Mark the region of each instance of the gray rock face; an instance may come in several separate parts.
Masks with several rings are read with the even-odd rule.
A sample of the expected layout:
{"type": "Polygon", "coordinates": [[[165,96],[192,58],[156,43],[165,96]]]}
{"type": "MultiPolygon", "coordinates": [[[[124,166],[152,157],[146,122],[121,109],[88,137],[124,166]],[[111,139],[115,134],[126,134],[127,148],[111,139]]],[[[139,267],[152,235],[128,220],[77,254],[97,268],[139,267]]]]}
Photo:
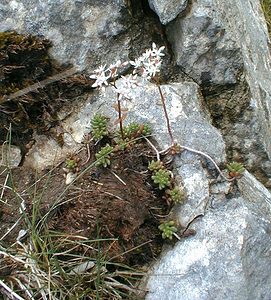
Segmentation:
{"type": "Polygon", "coordinates": [[[182,11],[184,11],[187,6],[188,1],[186,0],[172,0],[168,1],[162,0],[149,0],[149,4],[152,10],[156,12],[156,13],[159,17],[161,23],[165,25],[176,18],[182,11]]]}
{"type": "MultiPolygon", "coordinates": [[[[89,64],[95,65],[105,57],[110,61],[110,55],[113,62],[117,59],[116,54],[118,53],[122,59],[127,56],[124,46],[122,51],[115,51],[117,46],[114,40],[124,29],[121,19],[124,6],[124,1],[120,0],[108,1],[110,0],[96,1],[90,1],[84,0],[76,1],[72,0],[62,1],[55,1],[47,0],[42,2],[33,0],[21,1],[16,1],[2,0],[0,6],[0,31],[15,30],[21,33],[30,33],[38,35],[43,35],[53,42],[52,54],[54,58],[63,63],[73,63],[77,65],[82,69],[87,69],[89,64]]],[[[129,41],[121,39],[120,43],[124,45],[129,41]]]]}
{"type": "Polygon", "coordinates": [[[180,16],[167,26],[167,30],[168,38],[173,48],[176,58],[176,63],[197,82],[201,84],[211,84],[218,85],[233,84],[237,82],[237,74],[242,70],[243,64],[240,48],[236,40],[232,38],[232,33],[226,30],[225,20],[219,14],[222,5],[213,0],[193,1],[190,13],[184,16],[180,16]]]}
{"type": "Polygon", "coordinates": [[[192,1],[190,13],[178,17],[167,26],[168,39],[172,45],[177,64],[191,77],[210,93],[214,87],[221,86],[212,98],[213,115],[216,115],[217,104],[221,106],[221,116],[227,110],[232,116],[240,109],[239,117],[233,121],[231,115],[229,122],[222,122],[221,127],[229,148],[232,153],[233,159],[240,159],[240,152],[248,168],[252,169],[258,164],[260,171],[268,177],[269,170],[267,159],[271,159],[271,142],[270,138],[271,132],[271,80],[270,73],[271,59],[269,49],[268,35],[261,12],[260,1],[248,0],[233,0],[229,1],[213,0],[192,1]],[[231,85],[233,91],[235,86],[242,79],[243,92],[236,86],[236,92],[229,94],[227,86],[231,85]],[[248,92],[243,93],[246,88],[248,92]]]}
{"type": "Polygon", "coordinates": [[[64,138],[65,143],[63,147],[60,146],[55,139],[49,137],[44,135],[37,135],[33,138],[35,138],[36,142],[32,148],[30,149],[25,157],[24,166],[34,169],[38,171],[42,171],[48,167],[51,167],[66,159],[67,155],[76,152],[80,148],[80,144],[76,143],[72,138],[72,137],[69,133],[65,133],[63,138],[64,138]]]}
{"type": "MultiPolygon", "coordinates": [[[[166,99],[168,112],[171,122],[172,132],[177,143],[205,152],[211,156],[219,163],[225,162],[225,146],[222,138],[219,132],[210,124],[210,120],[199,93],[199,88],[196,83],[188,82],[182,83],[174,83],[161,86],[164,95],[166,99]],[[215,149],[212,144],[216,145],[215,149]]],[[[109,87],[104,93],[97,92],[84,103],[78,103],[78,107],[73,107],[74,111],[72,115],[63,120],[62,125],[65,131],[65,146],[61,148],[54,140],[41,136],[36,138],[40,141],[35,144],[26,157],[25,164],[33,167],[36,169],[42,169],[47,165],[51,165],[60,161],[66,156],[68,152],[76,151],[83,139],[84,135],[90,131],[90,122],[95,113],[100,112],[112,118],[112,120],[117,119],[117,112],[111,107],[115,102],[117,96],[113,88],[109,87]]],[[[154,130],[153,134],[161,149],[165,149],[170,145],[170,141],[166,126],[166,121],[164,116],[158,89],[156,85],[148,82],[144,85],[143,81],[141,86],[136,87],[133,91],[135,101],[127,101],[128,115],[125,122],[133,122],[149,123],[154,130]]],[[[117,80],[116,85],[121,84],[122,80],[117,80]]]]}
{"type": "MultiPolygon", "coordinates": [[[[241,194],[227,199],[225,195],[226,191],[224,187],[224,199],[210,194],[209,203],[206,208],[204,217],[195,221],[191,227],[197,231],[196,236],[184,239],[176,244],[173,248],[166,251],[160,260],[151,271],[147,287],[149,291],[146,300],[168,300],[176,299],[189,300],[226,299],[246,300],[251,299],[270,299],[270,292],[267,287],[271,284],[270,270],[271,266],[270,253],[271,231],[270,213],[271,208],[270,204],[271,198],[269,192],[262,186],[247,172],[239,183],[241,194]]],[[[179,217],[181,222],[186,216],[181,213],[179,217]]],[[[223,192],[220,186],[219,190],[223,192]]]]}
{"type": "MultiPolygon", "coordinates": [[[[166,100],[168,112],[171,122],[172,130],[174,137],[178,143],[206,152],[220,163],[225,161],[225,146],[220,134],[209,122],[209,116],[202,103],[197,84],[188,82],[182,83],[175,83],[164,85],[161,87],[166,100]],[[216,146],[216,151],[213,151],[213,142],[216,146]]],[[[154,130],[154,136],[163,150],[170,145],[170,140],[167,131],[166,124],[158,89],[155,84],[147,83],[133,89],[134,101],[127,101],[128,114],[125,122],[129,123],[134,121],[144,123],[149,123],[154,130]]],[[[83,109],[64,122],[65,129],[72,128],[73,139],[80,142],[86,132],[90,127],[90,120],[95,113],[101,112],[111,117],[113,120],[117,118],[117,114],[112,108],[117,96],[113,88],[107,88],[104,94],[96,94],[94,99],[90,99],[83,109]]],[[[121,84],[121,80],[118,80],[115,85],[121,84]]]]}
{"type": "Polygon", "coordinates": [[[270,74],[271,66],[271,58],[269,48],[269,39],[265,23],[261,13],[260,2],[251,0],[243,1],[235,1],[235,7],[228,2],[223,2],[228,13],[227,17],[228,21],[228,29],[233,35],[237,41],[239,41],[246,73],[246,78],[250,91],[250,108],[252,111],[251,121],[248,127],[253,128],[254,138],[260,146],[261,149],[262,147],[270,160],[271,158],[271,143],[270,139],[271,131],[271,78],[270,74]],[[237,20],[234,22],[230,22],[230,20],[237,20]]]}
{"type": "MultiPolygon", "coordinates": [[[[148,0],[151,6],[166,27],[167,36],[176,58],[176,63],[196,82],[176,82],[162,85],[174,137],[179,144],[205,152],[214,158],[218,164],[226,162],[225,143],[234,143],[244,147],[249,154],[246,158],[252,166],[262,164],[270,177],[271,171],[271,125],[270,121],[271,107],[270,57],[267,34],[259,7],[259,1],[249,0],[205,0],[191,1],[191,7],[186,7],[188,1],[176,1],[148,0]],[[229,86],[236,91],[235,97],[228,96],[222,99],[219,92],[214,96],[226,107],[233,110],[239,109],[240,120],[232,124],[224,140],[220,132],[214,127],[204,99],[199,91],[199,83],[203,88],[222,87],[227,95],[229,86]],[[240,93],[237,89],[241,76],[249,92],[240,93]],[[260,157],[257,148],[265,154],[260,157]],[[238,108],[232,102],[240,103],[238,108]],[[242,107],[241,100],[247,105],[242,107]]],[[[187,199],[184,204],[175,207],[173,214],[183,226],[190,225],[198,234],[183,239],[163,254],[149,274],[147,285],[149,292],[145,299],[152,300],[188,300],[231,299],[235,300],[270,299],[271,269],[270,251],[271,233],[271,194],[253,176],[246,172],[236,185],[215,180],[212,162],[188,151],[183,151],[176,159],[175,172],[187,191],[187,199]]],[[[17,1],[2,0],[0,6],[0,31],[16,30],[22,33],[42,34],[53,41],[52,55],[60,62],[76,63],[83,70],[102,63],[110,64],[119,58],[123,61],[127,59],[131,40],[146,42],[144,32],[137,31],[137,37],[130,37],[126,31],[130,25],[122,19],[127,12],[124,8],[125,1],[117,0],[89,1],[85,0],[37,1],[33,0],[17,1]]],[[[46,136],[33,136],[36,141],[24,161],[25,165],[39,170],[61,161],[67,154],[80,148],[84,134],[90,132],[90,119],[99,111],[115,120],[117,115],[112,106],[117,98],[113,88],[107,88],[104,94],[98,91],[72,102],[72,107],[67,105],[57,114],[64,131],[64,147],[59,146],[53,139],[46,136]]],[[[148,122],[153,127],[154,135],[159,147],[163,149],[171,145],[157,87],[150,82],[143,86],[138,86],[133,92],[135,100],[126,102],[129,112],[125,122],[148,122]]],[[[115,83],[121,84],[122,78],[115,83]]]]}

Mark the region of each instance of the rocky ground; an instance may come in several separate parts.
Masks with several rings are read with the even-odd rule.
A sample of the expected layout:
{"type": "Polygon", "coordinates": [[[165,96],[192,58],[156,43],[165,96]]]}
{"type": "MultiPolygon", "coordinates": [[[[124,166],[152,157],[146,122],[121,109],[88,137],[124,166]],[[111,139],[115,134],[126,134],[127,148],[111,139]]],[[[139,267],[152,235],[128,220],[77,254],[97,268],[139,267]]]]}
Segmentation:
{"type": "MultiPolygon", "coordinates": [[[[78,152],[78,165],[83,164],[88,155],[83,137],[90,132],[90,121],[98,111],[111,118],[114,128],[116,95],[113,87],[108,87],[104,93],[90,86],[94,83],[88,76],[99,65],[135,59],[155,42],[159,46],[166,46],[160,77],[161,89],[165,99],[174,140],[183,147],[181,152],[177,154],[171,169],[177,181],[185,187],[186,202],[175,206],[171,214],[182,229],[189,226],[195,234],[167,246],[153,267],[149,269],[143,289],[149,291],[145,299],[181,300],[210,299],[270,299],[270,228],[271,127],[270,122],[270,42],[259,1],[245,0],[155,1],[65,1],[62,6],[50,1],[29,0],[22,2],[3,0],[0,6],[0,40],[1,60],[0,137],[2,144],[13,144],[16,153],[22,152],[14,161],[20,167],[13,170],[16,193],[9,191],[11,177],[2,171],[1,218],[3,235],[17,220],[20,195],[26,195],[26,213],[31,215],[37,190],[42,190],[42,209],[37,219],[47,216],[50,206],[59,198],[69,201],[48,214],[47,229],[93,237],[97,232],[107,238],[121,237],[121,242],[106,241],[106,246],[119,260],[139,264],[157,256],[162,244],[157,227],[161,217],[168,214],[167,202],[150,183],[146,161],[156,153],[144,144],[127,153],[116,155],[111,168],[128,186],[122,187],[123,183],[108,170],[87,172],[62,197],[65,181],[63,169],[67,156],[78,152]],[[237,181],[229,182],[218,171],[213,161],[223,170],[233,160],[242,163],[247,170],[237,181]],[[48,174],[53,180],[42,179],[29,193],[24,191],[26,185],[35,183],[41,174],[48,174]],[[24,37],[9,33],[7,29],[21,33],[24,37]],[[117,256],[134,248],[139,251],[117,256]],[[102,221],[101,229],[97,229],[97,218],[102,221]],[[151,247],[149,240],[155,241],[151,247]]],[[[144,82],[139,80],[140,84],[133,91],[134,101],[127,101],[128,114],[125,122],[149,123],[153,129],[152,138],[158,149],[165,149],[171,144],[157,86],[154,82],[144,82]]],[[[12,243],[17,235],[18,226],[5,237],[4,243],[12,243]]],[[[97,276],[90,290],[100,291],[97,276]]],[[[22,251],[28,252],[27,237],[20,246],[22,251]]],[[[14,280],[6,281],[3,267],[1,282],[13,284],[14,280]]],[[[119,286],[130,281],[126,278],[114,283],[119,286]]],[[[127,75],[132,71],[128,68],[123,70],[123,76],[127,75]]],[[[107,274],[105,269],[98,268],[98,274],[107,274]]],[[[112,287],[107,278],[103,287],[112,287]]],[[[92,245],[84,244],[90,254],[92,245]]],[[[42,263],[51,260],[45,255],[42,263]]],[[[18,267],[10,269],[14,272],[22,269],[18,267]]],[[[99,242],[93,249],[102,248],[99,242]]],[[[124,79],[114,82],[119,86],[124,79]]],[[[40,255],[40,246],[35,248],[40,255]]]]}

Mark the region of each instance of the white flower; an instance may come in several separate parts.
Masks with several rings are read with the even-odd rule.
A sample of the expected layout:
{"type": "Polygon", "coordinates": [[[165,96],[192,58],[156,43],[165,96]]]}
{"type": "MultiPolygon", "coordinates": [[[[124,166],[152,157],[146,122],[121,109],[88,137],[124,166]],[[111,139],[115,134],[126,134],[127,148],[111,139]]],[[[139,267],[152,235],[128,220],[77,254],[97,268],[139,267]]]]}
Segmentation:
{"type": "Polygon", "coordinates": [[[118,76],[118,72],[117,74],[118,68],[119,68],[123,65],[122,64],[120,60],[118,60],[115,64],[111,64],[109,67],[110,77],[113,78],[118,76]]]}
{"type": "Polygon", "coordinates": [[[106,63],[105,65],[101,65],[98,69],[94,70],[94,73],[96,74],[90,75],[90,78],[95,79],[97,78],[97,74],[100,74],[106,71],[105,66],[106,68],[106,63]]]}
{"type": "Polygon", "coordinates": [[[120,86],[118,87],[116,87],[116,91],[118,94],[118,100],[127,99],[132,99],[133,97],[132,89],[138,86],[137,79],[137,75],[133,75],[129,74],[131,75],[124,77],[125,76],[121,76],[123,80],[120,84],[120,86]]]}
{"type": "Polygon", "coordinates": [[[155,43],[152,43],[152,49],[149,49],[144,52],[139,58],[133,61],[130,61],[130,63],[134,68],[133,74],[141,74],[143,78],[150,80],[152,78],[156,76],[156,74],[160,72],[161,62],[162,64],[162,58],[165,54],[161,52],[165,49],[165,46],[163,46],[158,49],[155,43]]]}
{"type": "Polygon", "coordinates": [[[165,54],[161,52],[165,49],[165,46],[163,46],[158,49],[157,48],[156,44],[154,43],[153,42],[152,47],[151,56],[155,57],[155,58],[160,60],[162,56],[165,56],[165,54]]]}
{"type": "Polygon", "coordinates": [[[130,75],[126,77],[122,76],[120,77],[122,77],[124,81],[123,85],[128,89],[130,89],[134,88],[138,85],[137,82],[137,74],[133,75],[130,74],[130,75]]]}
{"type": "Polygon", "coordinates": [[[146,62],[145,61],[142,76],[143,77],[149,79],[150,79],[156,75],[156,74],[160,72],[161,61],[157,60],[150,60],[146,62]]]}
{"type": "Polygon", "coordinates": [[[141,57],[143,62],[144,61],[145,61],[151,58],[152,52],[152,51],[153,50],[149,49],[144,52],[146,53],[143,53],[141,57]]]}
{"type": "Polygon", "coordinates": [[[88,76],[92,79],[96,79],[96,80],[92,86],[93,87],[100,87],[103,91],[105,90],[105,86],[109,85],[108,84],[107,80],[110,78],[110,74],[108,75],[106,75],[106,72],[108,72],[108,69],[104,69],[106,68],[106,65],[102,65],[104,66],[100,66],[98,69],[94,70],[94,72],[95,74],[88,76]]]}
{"type": "Polygon", "coordinates": [[[140,57],[138,58],[133,61],[129,61],[130,64],[136,69],[140,68],[142,65],[142,57],[140,57]]]}

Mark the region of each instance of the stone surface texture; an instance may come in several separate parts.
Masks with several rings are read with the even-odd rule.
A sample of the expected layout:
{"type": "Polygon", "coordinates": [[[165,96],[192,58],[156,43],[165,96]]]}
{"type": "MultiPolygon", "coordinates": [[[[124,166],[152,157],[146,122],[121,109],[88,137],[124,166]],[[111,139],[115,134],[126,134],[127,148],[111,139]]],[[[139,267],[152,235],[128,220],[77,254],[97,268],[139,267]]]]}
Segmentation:
{"type": "MultiPolygon", "coordinates": [[[[258,0],[218,0],[176,1],[149,0],[150,7],[158,15],[163,26],[150,15],[150,11],[139,8],[144,1],[105,0],[17,1],[2,0],[0,4],[0,31],[13,30],[23,33],[43,35],[53,41],[52,56],[60,62],[77,64],[80,69],[91,70],[101,63],[109,64],[119,59],[134,58],[138,51],[150,45],[150,36],[160,45],[168,43],[167,51],[173,50],[172,61],[161,69],[170,80],[160,85],[165,98],[174,139],[180,144],[206,153],[223,167],[227,156],[240,158],[244,154],[244,159],[250,169],[259,166],[271,181],[271,141],[270,136],[271,88],[269,40],[258,0]],[[220,124],[221,132],[212,125],[217,106],[220,110],[217,118],[225,118],[226,111],[230,111],[227,122],[220,124]],[[131,14],[136,10],[136,18],[131,14]],[[135,23],[137,17],[141,22],[135,23]]],[[[173,246],[168,246],[150,271],[145,283],[149,292],[146,296],[147,300],[197,300],[223,299],[244,300],[257,299],[270,300],[271,271],[271,193],[248,172],[234,184],[221,179],[211,161],[200,155],[184,150],[175,159],[174,172],[187,193],[186,202],[176,206],[169,217],[176,218],[181,225],[196,230],[196,235],[181,239],[173,246]]],[[[108,87],[104,93],[98,89],[63,105],[63,109],[57,113],[64,133],[64,146],[59,145],[49,136],[33,134],[35,142],[25,158],[24,164],[39,171],[65,159],[66,155],[79,149],[85,133],[90,132],[90,122],[93,115],[99,112],[111,117],[113,125],[118,113],[112,108],[117,96],[113,87],[108,87]]],[[[133,91],[134,100],[127,101],[128,115],[125,122],[149,122],[159,148],[166,149],[170,143],[158,89],[154,83],[142,82],[133,91]]],[[[116,86],[123,85],[123,79],[117,79],[116,86]]]]}
{"type": "Polygon", "coordinates": [[[185,10],[187,6],[188,0],[172,0],[168,1],[160,0],[148,0],[151,9],[156,12],[156,13],[159,17],[161,23],[165,25],[176,18],[179,14],[185,10]]]}
{"type": "Polygon", "coordinates": [[[13,168],[18,167],[22,159],[21,149],[18,147],[13,145],[3,144],[5,145],[0,145],[0,166],[5,166],[11,168],[13,168]]]}
{"type": "MultiPolygon", "coordinates": [[[[176,141],[180,144],[205,152],[210,155],[219,163],[225,162],[225,147],[221,134],[210,123],[210,116],[205,108],[200,94],[198,85],[192,82],[186,82],[184,83],[174,83],[161,86],[163,93],[167,100],[167,106],[173,134],[176,141]],[[215,143],[216,147],[212,147],[215,143]]],[[[66,146],[61,148],[53,139],[49,139],[45,137],[40,137],[39,142],[34,145],[27,155],[25,163],[37,169],[41,169],[45,168],[46,164],[51,164],[59,162],[69,152],[76,151],[83,140],[85,134],[90,132],[90,122],[94,115],[99,112],[111,117],[112,120],[117,119],[117,112],[111,107],[114,105],[117,95],[114,88],[109,87],[104,93],[98,91],[88,98],[82,106],[82,102],[76,109],[74,106],[74,112],[61,123],[65,131],[66,146]]],[[[154,130],[153,134],[162,149],[166,149],[170,144],[170,140],[167,132],[166,123],[157,86],[149,82],[145,83],[142,81],[138,87],[133,90],[133,96],[136,101],[127,101],[127,107],[129,111],[126,121],[127,123],[132,122],[149,123],[154,130]]],[[[116,82],[116,86],[122,85],[122,79],[116,82]]],[[[209,167],[213,168],[212,163],[209,167]]]]}
{"type": "Polygon", "coordinates": [[[255,165],[259,165],[257,173],[264,173],[266,177],[270,176],[270,165],[268,161],[271,157],[271,120],[270,116],[271,110],[271,79],[270,75],[271,59],[269,48],[270,44],[259,1],[249,0],[233,0],[229,1],[211,0],[192,1],[189,13],[179,16],[166,26],[167,34],[176,58],[176,63],[190,76],[206,90],[208,95],[213,98],[212,109],[216,115],[216,101],[221,106],[222,114],[225,107],[232,110],[231,114],[234,115],[236,111],[241,110],[236,120],[221,124],[229,148],[233,148],[233,158],[238,159],[234,152],[236,150],[243,155],[243,159],[250,169],[255,169],[255,165]],[[236,87],[241,80],[241,85],[247,89],[245,93],[236,87]],[[229,86],[235,91],[231,94],[226,94],[229,86]],[[214,87],[217,87],[214,97],[210,96],[214,87]],[[244,102],[248,103],[244,109],[244,102]],[[245,137],[246,143],[242,142],[245,137]]]}
{"type": "Polygon", "coordinates": [[[124,1],[120,0],[109,1],[109,0],[96,1],[80,0],[81,1],[67,0],[53,1],[49,0],[43,1],[29,0],[25,1],[7,0],[2,0],[0,6],[0,31],[15,30],[21,33],[28,33],[45,36],[53,42],[52,54],[60,63],[72,63],[76,65],[81,69],[87,69],[89,65],[95,65],[95,63],[104,62],[104,57],[110,60],[114,61],[118,59],[117,55],[121,58],[127,58],[128,49],[125,50],[125,43],[127,47],[128,40],[122,39],[121,35],[125,28],[122,20],[124,7],[124,1]],[[122,44],[122,51],[118,51],[119,44],[122,44]],[[118,36],[118,42],[115,41],[118,36]]]}
{"type": "MultiPolygon", "coordinates": [[[[191,227],[197,231],[196,236],[184,239],[166,251],[160,260],[151,271],[147,287],[149,291],[146,299],[151,300],[161,299],[166,300],[178,299],[187,300],[228,299],[240,300],[257,299],[270,299],[270,292],[267,287],[271,284],[270,270],[271,266],[270,253],[271,231],[270,212],[270,193],[251,175],[247,172],[240,181],[240,194],[227,199],[224,192],[224,200],[218,198],[214,195],[209,195],[209,203],[205,210],[204,217],[196,219],[191,227]]],[[[181,221],[187,216],[180,213],[179,217],[181,221]]]]}
{"type": "Polygon", "coordinates": [[[253,129],[254,139],[264,150],[270,161],[271,155],[271,142],[270,138],[271,132],[271,79],[270,75],[271,63],[271,58],[269,48],[270,44],[266,27],[261,10],[259,1],[240,1],[236,1],[235,8],[228,2],[223,2],[225,6],[224,10],[229,13],[224,17],[227,19],[228,29],[239,42],[241,48],[245,69],[246,78],[250,91],[250,109],[252,109],[251,123],[248,125],[253,129]],[[236,20],[236,22],[231,22],[231,20],[236,20]]]}
{"type": "Polygon", "coordinates": [[[220,15],[220,10],[221,4],[214,0],[203,0],[199,1],[193,1],[189,14],[179,16],[167,26],[167,30],[168,38],[172,46],[176,59],[176,63],[197,82],[201,84],[213,84],[217,85],[232,84],[236,83],[238,74],[243,69],[243,64],[240,47],[237,41],[232,37],[232,33],[226,30],[225,18],[220,15]]]}
{"type": "MultiPolygon", "coordinates": [[[[225,146],[222,138],[220,134],[210,123],[210,118],[205,108],[200,95],[198,85],[192,82],[185,82],[183,83],[173,83],[161,86],[162,92],[166,98],[169,117],[171,121],[172,131],[175,138],[178,143],[204,151],[213,157],[220,163],[225,162],[225,146]],[[217,146],[214,152],[213,142],[217,146]]],[[[141,82],[139,86],[132,91],[135,100],[131,101],[127,101],[128,114],[125,122],[129,123],[134,121],[142,123],[149,123],[154,130],[153,134],[162,149],[166,149],[170,144],[170,140],[167,132],[166,121],[164,116],[158,89],[156,85],[148,82],[147,83],[141,82]]],[[[112,107],[116,100],[117,96],[114,88],[108,88],[104,93],[100,93],[95,95],[89,99],[89,103],[86,103],[84,108],[64,122],[64,129],[72,128],[73,139],[79,142],[82,140],[84,134],[90,127],[90,121],[94,114],[98,112],[102,112],[109,116],[114,120],[117,119],[117,113],[112,107]]],[[[122,85],[122,79],[116,82],[116,86],[122,85]]]]}

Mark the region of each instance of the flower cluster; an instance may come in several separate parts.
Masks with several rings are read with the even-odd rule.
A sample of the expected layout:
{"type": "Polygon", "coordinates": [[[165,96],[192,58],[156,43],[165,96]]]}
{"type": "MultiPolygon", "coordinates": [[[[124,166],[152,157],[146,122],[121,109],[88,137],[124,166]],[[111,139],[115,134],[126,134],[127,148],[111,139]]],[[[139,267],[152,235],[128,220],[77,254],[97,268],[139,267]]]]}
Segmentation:
{"type": "Polygon", "coordinates": [[[118,100],[127,99],[132,99],[133,97],[132,93],[132,89],[138,86],[137,79],[137,75],[130,75],[126,77],[125,76],[121,76],[121,77],[123,80],[120,86],[118,87],[116,87],[116,91],[118,94],[118,100]]]}
{"type": "Polygon", "coordinates": [[[152,49],[149,49],[145,51],[146,52],[134,61],[130,61],[130,63],[134,68],[133,74],[140,74],[144,79],[145,77],[148,81],[149,80],[157,75],[156,74],[160,72],[161,65],[162,61],[162,57],[165,55],[162,51],[166,48],[163,46],[158,49],[155,43],[152,44],[152,49]]]}
{"type": "Polygon", "coordinates": [[[111,64],[108,69],[107,67],[106,69],[106,64],[99,67],[98,69],[94,70],[94,74],[90,75],[90,78],[96,80],[92,86],[93,88],[98,87],[102,89],[104,91],[106,86],[110,85],[109,84],[108,81],[118,76],[118,69],[122,66],[123,66],[128,63],[127,62],[122,64],[120,60],[118,60],[115,64],[111,64]]]}
{"type": "Polygon", "coordinates": [[[114,86],[118,95],[118,100],[125,99],[132,99],[131,90],[137,86],[138,86],[137,80],[137,76],[139,75],[148,80],[156,76],[160,71],[162,61],[162,57],[165,55],[162,51],[166,48],[164,46],[157,48],[156,44],[152,43],[152,48],[147,50],[138,58],[132,61],[121,63],[121,61],[117,61],[115,64],[111,64],[107,69],[105,65],[100,66],[98,69],[94,70],[94,74],[90,75],[90,79],[96,79],[92,87],[99,87],[104,91],[106,86],[108,86],[110,81],[118,77],[119,76],[118,72],[119,68],[126,66],[129,64],[134,68],[133,73],[128,76],[120,76],[123,80],[120,86],[116,87],[115,80],[113,86],[114,86]]]}

